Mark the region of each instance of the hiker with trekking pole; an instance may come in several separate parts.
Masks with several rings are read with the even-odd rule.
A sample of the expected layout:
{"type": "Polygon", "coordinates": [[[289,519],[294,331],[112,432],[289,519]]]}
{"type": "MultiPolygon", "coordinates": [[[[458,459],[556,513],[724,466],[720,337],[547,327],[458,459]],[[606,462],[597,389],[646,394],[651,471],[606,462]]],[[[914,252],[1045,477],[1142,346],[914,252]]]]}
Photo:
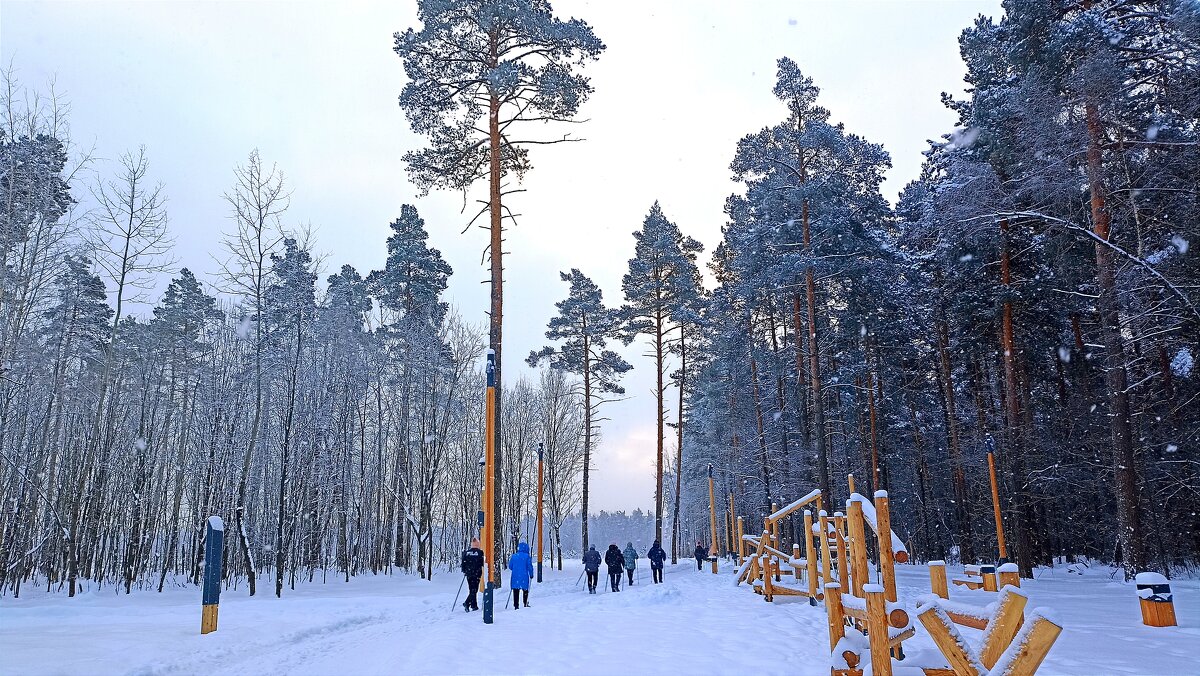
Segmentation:
{"type": "Polygon", "coordinates": [[[462,604],[466,612],[479,609],[477,594],[484,567],[484,553],[480,548],[480,541],[476,538],[472,538],[469,549],[462,551],[460,568],[468,584],[469,594],[462,604]]]}
{"type": "Polygon", "coordinates": [[[589,549],[583,556],[583,562],[587,576],[589,594],[595,594],[598,581],[598,573],[601,562],[600,554],[596,550],[594,545],[591,545],[589,549]]]}
{"type": "Polygon", "coordinates": [[[659,540],[655,540],[653,545],[647,553],[647,557],[649,560],[654,584],[663,583],[663,569],[666,553],[659,540]]]}
{"type": "Polygon", "coordinates": [[[634,547],[632,542],[629,542],[623,553],[624,561],[624,565],[628,578],[628,584],[633,586],[634,582],[635,571],[637,567],[636,561],[638,557],[637,551],[634,547]]]}

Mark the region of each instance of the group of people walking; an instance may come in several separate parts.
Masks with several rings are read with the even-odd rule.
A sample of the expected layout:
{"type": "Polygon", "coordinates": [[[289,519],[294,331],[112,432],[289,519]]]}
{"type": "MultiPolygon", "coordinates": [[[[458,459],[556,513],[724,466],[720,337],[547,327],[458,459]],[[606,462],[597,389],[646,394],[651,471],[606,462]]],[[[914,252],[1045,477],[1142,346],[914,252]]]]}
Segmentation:
{"type": "MultiPolygon", "coordinates": [[[[622,552],[615,543],[610,544],[602,559],[600,554],[592,544],[582,558],[588,582],[588,592],[595,595],[598,584],[598,578],[601,561],[606,564],[609,577],[609,586],[612,591],[619,593],[623,571],[629,585],[634,584],[639,554],[630,541],[622,552]]],[[[667,554],[656,539],[645,555],[649,559],[653,583],[661,583],[664,562],[667,554]]]]}
{"type": "MultiPolygon", "coordinates": [[[[634,584],[639,554],[630,541],[623,551],[614,543],[610,544],[602,557],[592,544],[582,558],[588,583],[589,594],[596,594],[599,571],[602,562],[606,564],[611,592],[619,592],[624,572],[629,585],[634,584]]],[[[529,545],[521,541],[509,561],[513,608],[529,607],[529,595],[530,583],[535,575],[529,545]]],[[[461,570],[466,578],[469,593],[462,605],[467,613],[479,609],[477,598],[485,560],[478,538],[472,538],[470,547],[462,553],[461,570]]],[[[652,546],[646,553],[652,575],[652,583],[663,583],[663,567],[667,556],[659,540],[655,540],[652,546]]],[[[707,549],[699,541],[694,553],[698,570],[708,555],[707,549]]]]}

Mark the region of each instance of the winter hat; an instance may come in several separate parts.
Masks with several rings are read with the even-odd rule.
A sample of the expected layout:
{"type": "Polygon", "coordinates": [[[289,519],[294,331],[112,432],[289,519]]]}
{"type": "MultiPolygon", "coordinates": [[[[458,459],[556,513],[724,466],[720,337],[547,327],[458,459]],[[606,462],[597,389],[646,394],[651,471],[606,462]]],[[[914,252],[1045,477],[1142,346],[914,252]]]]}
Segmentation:
{"type": "Polygon", "coordinates": [[[592,543],[589,547],[590,550],[594,551],[595,549],[595,545],[593,544],[592,543]]]}
{"type": "Polygon", "coordinates": [[[633,546],[632,542],[628,542],[627,544],[627,548],[633,548],[633,546]]]}

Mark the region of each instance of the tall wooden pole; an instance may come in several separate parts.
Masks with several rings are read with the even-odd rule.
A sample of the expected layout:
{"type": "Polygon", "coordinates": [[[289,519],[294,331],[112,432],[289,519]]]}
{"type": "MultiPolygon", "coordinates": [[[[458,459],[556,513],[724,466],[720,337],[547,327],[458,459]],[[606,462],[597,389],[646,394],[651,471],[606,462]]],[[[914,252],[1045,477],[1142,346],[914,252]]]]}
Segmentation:
{"type": "Polygon", "coordinates": [[[544,482],[544,468],[543,464],[544,448],[544,444],[539,442],[538,453],[538,479],[536,528],[537,546],[537,557],[536,576],[538,584],[542,582],[543,553],[543,504],[544,482]]]}
{"type": "Polygon", "coordinates": [[[493,623],[493,594],[498,582],[495,561],[495,478],[495,440],[494,436],[495,414],[495,392],[496,388],[495,371],[495,351],[491,349],[487,350],[485,412],[485,518],[483,547],[485,555],[485,571],[487,575],[487,582],[484,593],[484,608],[483,619],[486,624],[493,623]]]}
{"type": "Polygon", "coordinates": [[[712,463],[708,463],[708,480],[710,496],[710,526],[711,530],[710,547],[710,553],[712,560],[712,571],[715,575],[718,571],[717,554],[714,550],[718,546],[717,539],[717,529],[715,519],[715,498],[713,472],[712,463]]]}
{"type": "Polygon", "coordinates": [[[996,530],[1000,563],[1007,562],[1007,551],[1002,521],[1000,504],[998,494],[998,487],[995,468],[994,456],[993,452],[989,451],[988,456],[989,476],[990,480],[992,500],[996,530]]]}

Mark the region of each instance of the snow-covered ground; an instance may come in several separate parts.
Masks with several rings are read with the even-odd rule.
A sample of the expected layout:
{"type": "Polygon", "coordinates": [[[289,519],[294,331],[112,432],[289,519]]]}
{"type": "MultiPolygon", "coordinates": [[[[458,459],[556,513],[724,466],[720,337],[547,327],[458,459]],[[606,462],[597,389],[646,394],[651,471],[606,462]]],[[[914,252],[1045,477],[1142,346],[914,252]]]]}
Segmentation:
{"type": "MultiPolygon", "coordinates": [[[[601,592],[591,597],[577,581],[580,569],[576,563],[562,572],[546,570],[546,582],[533,588],[530,609],[504,609],[501,594],[494,625],[483,626],[480,613],[466,614],[452,602],[461,578],[449,572],[429,582],[409,577],[363,577],[348,582],[306,583],[276,600],[268,583],[254,599],[241,590],[223,592],[218,632],[200,636],[200,590],[184,587],[160,593],[115,594],[110,586],[72,599],[25,589],[21,599],[0,599],[0,674],[434,674],[467,673],[624,674],[722,674],[733,673],[827,675],[829,654],[824,610],[789,598],[769,604],[743,586],[734,588],[728,568],[718,576],[696,572],[694,563],[667,569],[665,585],[652,586],[645,570],[640,583],[617,594],[601,592]]],[[[1039,579],[1024,583],[1031,607],[1051,606],[1066,627],[1039,674],[1200,674],[1200,581],[1173,581],[1180,628],[1155,629],[1141,626],[1135,591],[1098,570],[1081,576],[1058,571],[1039,570],[1039,579]]],[[[927,569],[923,566],[897,566],[902,601],[928,593],[927,569]]],[[[985,605],[989,594],[954,589],[952,599],[985,605]]],[[[922,631],[909,644],[914,649],[931,646],[922,631]]],[[[979,633],[964,628],[969,640],[979,633]]]]}

